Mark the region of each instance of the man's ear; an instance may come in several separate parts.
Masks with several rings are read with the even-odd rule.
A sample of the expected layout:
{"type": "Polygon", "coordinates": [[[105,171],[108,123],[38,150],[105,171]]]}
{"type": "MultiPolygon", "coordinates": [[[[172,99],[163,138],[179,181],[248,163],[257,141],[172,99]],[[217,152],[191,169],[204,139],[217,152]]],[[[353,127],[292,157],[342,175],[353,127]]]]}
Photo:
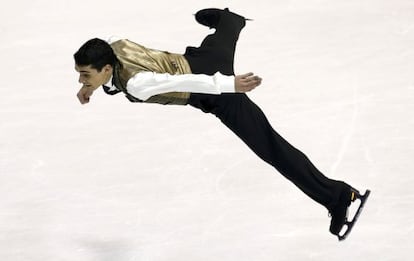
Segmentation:
{"type": "Polygon", "coordinates": [[[104,66],[103,69],[105,72],[112,72],[112,66],[109,64],[108,64],[104,66]]]}

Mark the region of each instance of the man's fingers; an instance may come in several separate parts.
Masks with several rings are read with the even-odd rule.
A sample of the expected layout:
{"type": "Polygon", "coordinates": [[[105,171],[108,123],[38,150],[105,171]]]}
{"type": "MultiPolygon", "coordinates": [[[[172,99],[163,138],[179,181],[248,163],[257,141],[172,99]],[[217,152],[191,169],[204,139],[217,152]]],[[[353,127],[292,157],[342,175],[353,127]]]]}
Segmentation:
{"type": "Polygon", "coordinates": [[[79,100],[81,104],[85,104],[89,102],[89,98],[85,97],[83,94],[79,94],[77,95],[79,100]]]}
{"type": "Polygon", "coordinates": [[[248,77],[244,79],[242,87],[243,86],[248,88],[249,87],[256,87],[261,84],[261,80],[263,80],[259,77],[257,76],[251,76],[253,77],[248,77]]]}
{"type": "Polygon", "coordinates": [[[258,76],[253,74],[254,73],[249,73],[247,74],[241,75],[241,77],[242,81],[249,82],[260,82],[261,80],[262,79],[258,76]]]}
{"type": "Polygon", "coordinates": [[[251,76],[254,75],[252,72],[251,72],[244,74],[240,75],[242,79],[243,78],[246,78],[251,76]]]}

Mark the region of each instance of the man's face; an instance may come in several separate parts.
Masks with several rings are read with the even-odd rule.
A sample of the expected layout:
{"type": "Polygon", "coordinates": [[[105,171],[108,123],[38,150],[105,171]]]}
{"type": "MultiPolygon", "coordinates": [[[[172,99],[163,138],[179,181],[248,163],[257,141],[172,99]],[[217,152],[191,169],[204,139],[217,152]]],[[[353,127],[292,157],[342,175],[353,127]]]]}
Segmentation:
{"type": "Polygon", "coordinates": [[[107,83],[110,79],[112,75],[112,66],[108,65],[104,66],[100,72],[96,69],[95,69],[90,66],[92,65],[84,66],[75,65],[75,69],[79,74],[79,83],[83,84],[82,88],[90,88],[91,90],[95,90],[101,86],[102,85],[107,83]]]}

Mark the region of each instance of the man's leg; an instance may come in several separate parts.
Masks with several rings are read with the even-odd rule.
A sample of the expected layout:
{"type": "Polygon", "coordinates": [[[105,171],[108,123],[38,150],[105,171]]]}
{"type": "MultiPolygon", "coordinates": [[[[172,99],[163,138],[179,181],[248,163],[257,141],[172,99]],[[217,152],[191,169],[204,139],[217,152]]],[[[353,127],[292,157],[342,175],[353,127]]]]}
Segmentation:
{"type": "MultiPolygon", "coordinates": [[[[316,168],[304,154],[291,145],[274,130],[259,107],[254,104],[245,94],[223,94],[219,95],[199,94],[191,94],[189,104],[205,112],[214,114],[239,137],[262,159],[273,166],[283,175],[310,197],[327,208],[332,216],[330,230],[333,234],[338,235],[346,220],[347,207],[357,198],[361,199],[360,211],[369,193],[361,197],[358,192],[342,181],[337,181],[329,179],[320,172],[316,168]]],[[[239,34],[245,23],[244,19],[240,20],[240,16],[223,11],[214,34],[207,36],[199,48],[187,48],[186,56],[194,73],[213,74],[218,71],[224,74],[233,75],[233,67],[234,51],[239,34]]],[[[357,217],[351,223],[351,228],[357,217]]],[[[346,232],[349,233],[350,227],[346,232]]]]}
{"type": "MultiPolygon", "coordinates": [[[[321,174],[313,165],[305,155],[293,147],[274,130],[259,107],[254,104],[245,94],[225,94],[219,95],[197,94],[191,94],[189,104],[205,112],[214,114],[229,128],[238,136],[262,159],[273,166],[283,175],[294,183],[303,191],[312,198],[328,208],[337,202],[341,191],[342,182],[332,181],[321,174]]],[[[245,24],[244,18],[227,10],[222,10],[219,15],[215,33],[207,36],[198,48],[188,47],[186,55],[193,73],[213,74],[219,71],[224,74],[233,75],[233,63],[236,44],[241,30],[245,24]]]]}
{"type": "Polygon", "coordinates": [[[291,181],[304,192],[313,199],[329,209],[335,206],[338,202],[342,189],[348,187],[343,182],[331,180],[324,176],[310,161],[305,155],[290,144],[275,131],[259,107],[255,104],[244,94],[226,94],[218,95],[192,94],[190,100],[190,105],[200,109],[207,113],[212,113],[217,117],[240,138],[262,159],[274,167],[284,176],[291,181]]]}

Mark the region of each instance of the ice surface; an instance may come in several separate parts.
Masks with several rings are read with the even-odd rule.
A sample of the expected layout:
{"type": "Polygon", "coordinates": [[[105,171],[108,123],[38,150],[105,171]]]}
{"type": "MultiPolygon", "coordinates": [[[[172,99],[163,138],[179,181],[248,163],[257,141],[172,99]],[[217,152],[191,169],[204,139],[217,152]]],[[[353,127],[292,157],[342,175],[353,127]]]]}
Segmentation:
{"type": "Polygon", "coordinates": [[[414,2],[410,0],[285,0],[251,1],[134,1],[26,0],[3,4],[0,13],[0,47],[2,80],[0,102],[0,259],[10,261],[88,260],[111,261],[146,260],[156,261],[213,260],[261,261],[288,260],[411,260],[414,228],[413,156],[414,152],[414,2]],[[373,192],[359,221],[348,239],[340,243],[328,233],[329,220],[327,211],[309,199],[269,166],[262,162],[213,116],[201,113],[189,107],[131,104],[121,95],[110,97],[101,92],[94,95],[90,104],[81,107],[75,96],[79,86],[71,57],[81,44],[91,37],[123,36],[152,48],[182,53],[187,45],[197,45],[210,30],[195,23],[192,14],[204,7],[227,7],[252,19],[241,34],[237,48],[236,71],[241,74],[252,70],[264,78],[263,85],[248,95],[263,109],[275,128],[293,144],[307,154],[318,167],[330,177],[345,180],[360,189],[370,188],[373,192]]]}

